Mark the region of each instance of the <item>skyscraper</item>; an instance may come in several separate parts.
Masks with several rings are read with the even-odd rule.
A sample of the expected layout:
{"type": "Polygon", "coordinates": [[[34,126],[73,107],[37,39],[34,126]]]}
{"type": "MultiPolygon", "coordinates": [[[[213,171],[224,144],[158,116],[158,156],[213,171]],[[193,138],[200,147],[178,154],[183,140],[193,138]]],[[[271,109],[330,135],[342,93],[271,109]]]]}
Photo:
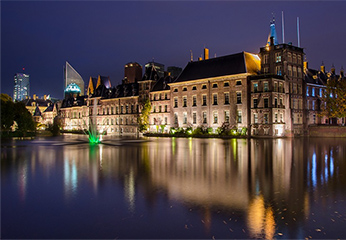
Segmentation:
{"type": "Polygon", "coordinates": [[[73,83],[77,85],[80,89],[80,94],[83,95],[84,95],[84,82],[82,78],[76,70],[66,61],[66,65],[64,67],[64,90],[66,90],[69,85],[73,83]]]}
{"type": "Polygon", "coordinates": [[[147,71],[147,69],[151,69],[152,67],[153,65],[156,70],[160,78],[163,77],[164,77],[164,64],[159,63],[152,61],[145,64],[145,71],[147,71]]]}
{"type": "Polygon", "coordinates": [[[14,76],[14,89],[13,100],[16,101],[16,100],[19,101],[23,100],[28,96],[30,95],[30,87],[29,76],[28,74],[20,73],[16,73],[14,76]]]}

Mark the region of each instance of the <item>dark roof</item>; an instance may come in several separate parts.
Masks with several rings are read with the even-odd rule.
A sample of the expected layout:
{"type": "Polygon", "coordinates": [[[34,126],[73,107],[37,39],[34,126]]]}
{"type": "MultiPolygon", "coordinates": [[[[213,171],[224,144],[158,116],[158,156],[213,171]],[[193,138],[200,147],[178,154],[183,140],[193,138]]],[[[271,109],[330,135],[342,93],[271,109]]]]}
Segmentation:
{"type": "Polygon", "coordinates": [[[109,77],[101,76],[100,75],[101,83],[101,84],[105,85],[106,88],[111,88],[111,84],[110,79],[109,77]]]}
{"type": "Polygon", "coordinates": [[[38,106],[35,108],[35,110],[33,116],[41,116],[41,112],[38,106]]]}
{"type": "Polygon", "coordinates": [[[148,80],[152,80],[156,81],[159,80],[159,75],[153,64],[151,67],[145,69],[145,71],[144,75],[142,79],[143,81],[148,80]]]}
{"type": "Polygon", "coordinates": [[[77,96],[76,98],[70,97],[71,98],[67,98],[62,101],[61,108],[77,106],[81,106],[86,105],[86,102],[87,96],[77,96]]]}
{"type": "Polygon", "coordinates": [[[138,96],[138,91],[139,87],[138,83],[130,83],[128,84],[120,84],[114,88],[113,87],[112,94],[108,97],[111,98],[128,97],[134,96],[138,96]]]}
{"type": "Polygon", "coordinates": [[[54,105],[56,104],[52,104],[46,108],[43,112],[52,112],[54,108],[54,105]]]}
{"type": "Polygon", "coordinates": [[[165,76],[167,77],[160,78],[159,81],[157,81],[153,87],[152,92],[159,91],[169,90],[170,88],[168,84],[169,83],[173,82],[173,77],[169,76],[165,76]]]}
{"type": "Polygon", "coordinates": [[[98,79],[93,77],[91,77],[92,84],[95,89],[97,84],[98,79]]]}
{"type": "Polygon", "coordinates": [[[328,78],[325,73],[322,72],[314,69],[307,69],[305,73],[305,82],[308,83],[312,84],[323,85],[327,82],[327,78],[328,78]]]}
{"type": "Polygon", "coordinates": [[[21,101],[26,105],[24,106],[32,106],[32,103],[35,102],[36,104],[36,106],[45,106],[47,107],[52,104],[52,101],[48,99],[47,100],[36,98],[36,100],[35,100],[31,98],[29,99],[25,99],[21,101]]]}
{"type": "Polygon", "coordinates": [[[260,68],[260,64],[259,59],[255,59],[253,54],[243,52],[235,54],[193,62],[189,62],[182,72],[178,77],[175,82],[179,82],[191,80],[201,79],[221,76],[238,74],[245,73],[255,73],[259,72],[260,68]]]}

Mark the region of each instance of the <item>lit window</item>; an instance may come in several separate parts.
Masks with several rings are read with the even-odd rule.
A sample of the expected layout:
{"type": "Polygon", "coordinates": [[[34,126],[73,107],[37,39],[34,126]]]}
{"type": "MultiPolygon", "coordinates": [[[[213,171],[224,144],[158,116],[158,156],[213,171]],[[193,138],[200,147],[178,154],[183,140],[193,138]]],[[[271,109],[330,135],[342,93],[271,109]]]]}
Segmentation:
{"type": "Polygon", "coordinates": [[[224,93],[225,100],[225,104],[229,104],[229,93],[224,93]]]}
{"type": "Polygon", "coordinates": [[[242,123],[242,112],[239,110],[238,109],[237,116],[237,121],[238,123],[242,123]]]}
{"type": "Polygon", "coordinates": [[[217,105],[218,104],[217,101],[217,94],[213,94],[213,105],[217,105]]]}
{"type": "Polygon", "coordinates": [[[216,124],[218,123],[218,115],[216,111],[213,113],[213,119],[214,119],[213,123],[216,124]]]}

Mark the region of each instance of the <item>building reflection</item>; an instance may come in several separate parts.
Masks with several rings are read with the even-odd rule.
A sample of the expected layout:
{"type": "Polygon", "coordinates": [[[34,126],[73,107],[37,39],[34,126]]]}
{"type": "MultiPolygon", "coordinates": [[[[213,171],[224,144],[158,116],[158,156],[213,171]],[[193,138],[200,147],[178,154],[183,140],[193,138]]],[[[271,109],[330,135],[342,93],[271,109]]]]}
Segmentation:
{"type": "MultiPolygon", "coordinates": [[[[14,159],[10,161],[2,161],[2,173],[6,175],[6,168],[18,168],[17,184],[20,197],[24,202],[28,186],[28,179],[36,178],[39,173],[43,179],[49,180],[54,173],[61,171],[63,191],[66,200],[72,201],[82,188],[89,185],[96,196],[105,183],[120,184],[129,213],[135,213],[139,188],[149,205],[154,204],[162,191],[167,198],[181,202],[188,207],[197,206],[201,211],[206,233],[210,231],[216,209],[222,209],[225,215],[235,211],[246,217],[247,232],[251,238],[264,238],[271,239],[276,237],[278,228],[285,238],[303,238],[301,227],[311,214],[311,203],[329,190],[335,188],[339,182],[346,182],[346,176],[340,173],[346,170],[346,162],[342,161],[346,152],[346,145],[344,140],[331,140],[327,142],[319,139],[215,139],[167,138],[136,144],[126,144],[122,146],[90,145],[78,145],[55,148],[40,146],[33,149],[28,157],[25,152],[7,148],[1,153],[2,159],[14,159]]],[[[322,206],[328,209],[328,201],[322,206]]]]}

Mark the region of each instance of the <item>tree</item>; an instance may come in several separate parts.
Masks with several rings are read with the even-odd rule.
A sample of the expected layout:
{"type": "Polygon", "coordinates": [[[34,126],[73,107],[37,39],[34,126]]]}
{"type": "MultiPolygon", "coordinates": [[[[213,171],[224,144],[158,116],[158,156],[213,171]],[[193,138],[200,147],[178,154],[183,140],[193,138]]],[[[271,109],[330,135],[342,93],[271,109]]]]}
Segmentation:
{"type": "Polygon", "coordinates": [[[321,110],[321,114],[322,116],[326,116],[329,118],[339,118],[346,117],[346,81],[344,80],[339,80],[335,78],[330,78],[326,84],[326,88],[321,99],[322,103],[321,110]]]}
{"type": "Polygon", "coordinates": [[[151,103],[149,99],[145,99],[147,100],[145,101],[142,109],[141,114],[138,119],[139,131],[142,132],[146,131],[149,127],[149,117],[151,109],[151,103]]]}
{"type": "Polygon", "coordinates": [[[32,117],[32,116],[25,106],[26,105],[22,102],[17,102],[15,103],[14,104],[14,121],[16,121],[18,128],[17,130],[23,134],[24,137],[28,131],[35,131],[35,123],[32,117]]]}
{"type": "Polygon", "coordinates": [[[1,94],[1,131],[9,131],[14,122],[14,104],[11,97],[9,95],[5,94],[1,94]]]}

